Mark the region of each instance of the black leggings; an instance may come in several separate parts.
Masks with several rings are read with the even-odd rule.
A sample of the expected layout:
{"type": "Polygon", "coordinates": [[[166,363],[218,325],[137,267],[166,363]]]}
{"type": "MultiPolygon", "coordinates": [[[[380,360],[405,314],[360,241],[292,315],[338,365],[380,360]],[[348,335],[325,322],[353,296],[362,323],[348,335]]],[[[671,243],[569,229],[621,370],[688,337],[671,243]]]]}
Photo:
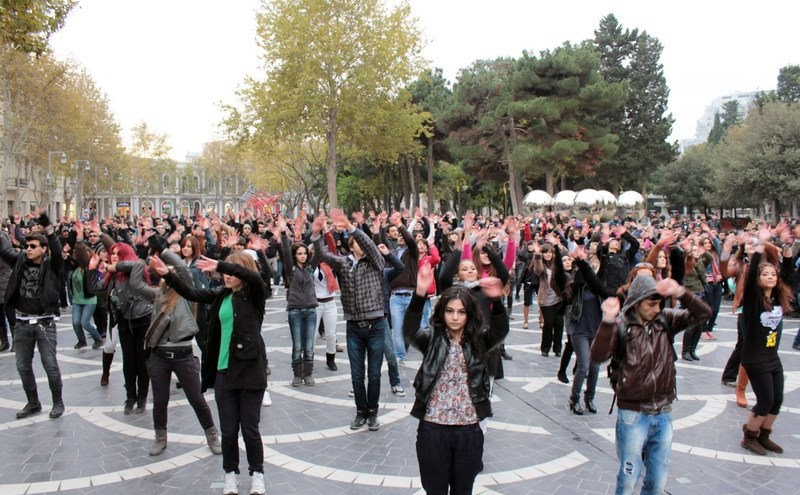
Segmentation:
{"type": "Polygon", "coordinates": [[[542,306],[540,309],[543,315],[544,325],[542,331],[541,351],[546,354],[552,348],[555,353],[560,353],[562,346],[563,328],[564,324],[563,317],[563,302],[550,306],[542,306]]]}
{"type": "Polygon", "coordinates": [[[765,416],[768,414],[777,415],[780,411],[783,402],[784,380],[784,373],[782,369],[778,371],[759,373],[751,373],[746,368],[751,385],[756,396],[756,402],[751,411],[757,416],[765,416]]]}

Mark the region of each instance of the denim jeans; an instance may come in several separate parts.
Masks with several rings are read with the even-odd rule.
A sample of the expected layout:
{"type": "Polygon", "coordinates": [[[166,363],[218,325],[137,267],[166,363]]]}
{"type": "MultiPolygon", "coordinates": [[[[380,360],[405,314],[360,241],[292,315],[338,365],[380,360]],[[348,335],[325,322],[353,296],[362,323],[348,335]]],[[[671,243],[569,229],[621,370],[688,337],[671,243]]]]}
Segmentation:
{"type": "Polygon", "coordinates": [[[390,306],[391,328],[392,338],[397,360],[404,360],[406,355],[407,348],[403,336],[403,322],[405,313],[411,301],[411,295],[404,295],[392,294],[390,297],[390,306]]]}
{"type": "Polygon", "coordinates": [[[283,261],[278,257],[276,261],[273,280],[273,285],[277,286],[279,285],[283,275],[283,261]]]}
{"type": "Polygon", "coordinates": [[[86,341],[84,331],[88,332],[93,339],[97,342],[102,340],[100,335],[93,323],[93,317],[96,305],[94,304],[73,304],[72,309],[72,323],[73,329],[77,338],[79,343],[85,343],[86,341]]]}
{"type": "Polygon", "coordinates": [[[710,332],[714,329],[720,309],[722,297],[722,285],[719,283],[709,283],[706,288],[705,292],[706,300],[712,308],[712,315],[706,323],[705,329],[710,332]]]}
{"type": "Polygon", "coordinates": [[[347,321],[346,328],[347,348],[355,401],[358,412],[365,414],[378,409],[380,392],[381,369],[384,347],[384,339],[387,324],[385,318],[381,317],[371,320],[363,327],[354,321],[347,321]],[[365,371],[368,380],[368,386],[364,387],[365,371]],[[365,358],[368,362],[365,369],[365,358]]]}
{"type": "Polygon", "coordinates": [[[591,362],[590,357],[590,349],[593,339],[590,335],[584,334],[579,334],[569,337],[574,351],[575,351],[577,368],[573,380],[570,400],[574,402],[578,402],[581,389],[585,380],[587,380],[586,390],[584,397],[586,401],[591,401],[594,399],[599,371],[599,363],[591,362]]]}
{"type": "Polygon", "coordinates": [[[56,347],[57,343],[56,332],[56,324],[52,319],[43,323],[31,324],[19,319],[16,324],[14,338],[17,368],[23,387],[24,391],[36,391],[37,387],[32,367],[34,348],[38,347],[42,365],[47,375],[49,385],[51,390],[62,390],[62,380],[56,356],[56,347]]]}
{"type": "Polygon", "coordinates": [[[432,310],[431,299],[427,299],[423,307],[422,316],[420,326],[421,328],[425,328],[429,326],[429,322],[432,310]]]}
{"type": "Polygon", "coordinates": [[[391,330],[387,324],[384,337],[384,357],[387,363],[390,386],[393,387],[401,385],[397,360],[395,356],[392,339],[391,330]]]}
{"type": "Polygon", "coordinates": [[[314,358],[315,328],[316,328],[317,312],[316,308],[304,308],[300,309],[288,309],[288,320],[292,341],[292,354],[291,361],[293,365],[302,361],[308,363],[313,362],[314,358]]]}
{"type": "Polygon", "coordinates": [[[226,373],[217,373],[214,386],[215,400],[217,405],[220,427],[223,464],[224,471],[239,474],[239,448],[238,439],[240,427],[245,447],[248,463],[248,469],[251,476],[254,471],[263,472],[263,460],[264,456],[263,445],[260,435],[260,423],[262,402],[265,390],[225,390],[225,383],[226,373]]]}
{"type": "Polygon", "coordinates": [[[641,495],[662,495],[667,479],[673,433],[672,416],[671,411],[652,415],[631,410],[619,409],[616,427],[616,445],[620,468],[617,476],[616,495],[633,495],[635,486],[642,472],[643,466],[646,470],[641,495]]]}

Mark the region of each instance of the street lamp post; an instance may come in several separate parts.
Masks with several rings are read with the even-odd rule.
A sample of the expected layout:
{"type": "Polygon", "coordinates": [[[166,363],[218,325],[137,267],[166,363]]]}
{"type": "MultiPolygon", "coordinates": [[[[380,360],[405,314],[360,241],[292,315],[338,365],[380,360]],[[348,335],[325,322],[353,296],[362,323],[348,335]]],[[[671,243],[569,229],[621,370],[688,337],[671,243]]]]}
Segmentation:
{"type": "Polygon", "coordinates": [[[52,216],[51,203],[51,192],[54,180],[53,181],[52,168],[52,156],[59,156],[61,164],[67,164],[67,156],[65,152],[61,151],[48,151],[48,172],[46,177],[45,194],[46,199],[45,203],[48,214],[52,216]]]}

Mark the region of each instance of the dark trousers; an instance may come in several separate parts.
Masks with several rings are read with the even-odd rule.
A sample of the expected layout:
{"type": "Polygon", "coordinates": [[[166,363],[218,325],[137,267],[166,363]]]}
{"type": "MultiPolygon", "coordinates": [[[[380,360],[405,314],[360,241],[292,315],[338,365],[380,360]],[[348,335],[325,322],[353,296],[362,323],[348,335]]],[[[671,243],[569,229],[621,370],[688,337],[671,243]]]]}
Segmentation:
{"type": "Polygon", "coordinates": [[[369,324],[361,326],[356,321],[346,321],[346,341],[355,401],[358,413],[363,414],[373,411],[377,411],[379,405],[381,374],[384,346],[384,338],[388,324],[384,317],[369,320],[369,324]],[[369,384],[365,387],[364,383],[365,375],[369,384]],[[365,368],[365,359],[367,363],[365,368]]]}
{"type": "MultiPolygon", "coordinates": [[[[702,332],[706,331],[706,321],[684,331],[682,341],[682,352],[688,352],[695,351],[701,337],[702,332]]],[[[704,301],[708,302],[706,296],[706,292],[695,292],[694,294],[699,297],[704,301]]]]}
{"type": "Polygon", "coordinates": [[[471,495],[475,478],[483,468],[482,456],[483,452],[484,436],[479,424],[460,426],[450,426],[421,421],[417,431],[416,449],[422,485],[427,495],[447,495],[449,490],[450,495],[471,495]]]}
{"type": "Polygon", "coordinates": [[[784,373],[782,369],[778,371],[759,373],[752,373],[746,369],[750,383],[756,397],[756,402],[751,411],[757,416],[765,416],[769,414],[775,415],[779,414],[783,401],[784,385],[784,373]]]}
{"type": "Polygon", "coordinates": [[[208,405],[201,391],[198,360],[191,353],[183,356],[170,359],[162,356],[152,351],[147,362],[147,367],[153,390],[153,421],[155,430],[167,430],[168,405],[170,396],[171,375],[174,372],[180,383],[183,391],[194,411],[203,429],[214,426],[212,414],[208,405]]]}
{"type": "Polygon", "coordinates": [[[93,320],[98,332],[102,338],[106,339],[108,328],[108,311],[105,306],[97,305],[94,312],[93,316],[93,320]]]}
{"type": "Polygon", "coordinates": [[[119,322],[118,333],[119,341],[122,349],[123,363],[123,373],[127,399],[142,401],[146,400],[149,388],[149,376],[146,363],[149,351],[144,348],[144,335],[149,325],[149,316],[133,320],[124,319],[119,322]]]}
{"type": "Polygon", "coordinates": [[[253,472],[263,472],[263,461],[264,455],[259,426],[260,422],[261,405],[265,390],[225,390],[225,373],[217,373],[214,388],[220,425],[223,466],[224,471],[239,474],[239,453],[238,438],[240,428],[244,440],[249,472],[251,476],[253,472]]]}
{"type": "Polygon", "coordinates": [[[571,337],[568,331],[567,336],[566,343],[564,347],[563,352],[560,363],[559,372],[566,372],[573,354],[574,350],[572,343],[571,337]]]}
{"type": "Polygon", "coordinates": [[[737,340],[734,348],[727,362],[722,375],[722,381],[735,382],[738,376],[739,367],[741,363],[741,358],[743,339],[743,331],[744,319],[742,314],[737,315],[737,340]]]}
{"type": "Polygon", "coordinates": [[[37,391],[36,381],[33,372],[32,362],[35,348],[38,348],[42,365],[47,375],[49,386],[52,391],[60,391],[62,387],[62,380],[56,356],[56,325],[52,318],[35,324],[28,323],[24,320],[18,320],[15,335],[15,354],[17,368],[24,390],[28,392],[37,391]]]}
{"type": "Polygon", "coordinates": [[[560,353],[562,348],[563,328],[564,324],[563,317],[563,303],[558,303],[551,306],[543,306],[539,308],[543,316],[544,324],[542,332],[541,352],[549,352],[551,348],[556,353],[560,353]]]}

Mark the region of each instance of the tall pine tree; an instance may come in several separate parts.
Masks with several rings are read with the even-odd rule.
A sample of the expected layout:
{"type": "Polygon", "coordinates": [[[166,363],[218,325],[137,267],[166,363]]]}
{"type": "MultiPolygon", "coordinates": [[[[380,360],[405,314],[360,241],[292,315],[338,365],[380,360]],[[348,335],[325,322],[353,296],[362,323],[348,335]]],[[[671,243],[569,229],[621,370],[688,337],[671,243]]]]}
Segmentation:
{"type": "Polygon", "coordinates": [[[643,31],[624,29],[612,13],[600,20],[600,26],[595,32],[594,45],[601,57],[601,73],[607,82],[627,85],[628,99],[622,109],[605,113],[601,121],[619,136],[619,150],[613,158],[604,161],[598,171],[598,184],[615,192],[631,189],[646,193],[648,181],[655,170],[673,161],[677,156],[677,144],[666,141],[672,132],[673,116],[667,113],[667,107],[669,92],[660,59],[663,48],[659,40],[643,31]]]}

